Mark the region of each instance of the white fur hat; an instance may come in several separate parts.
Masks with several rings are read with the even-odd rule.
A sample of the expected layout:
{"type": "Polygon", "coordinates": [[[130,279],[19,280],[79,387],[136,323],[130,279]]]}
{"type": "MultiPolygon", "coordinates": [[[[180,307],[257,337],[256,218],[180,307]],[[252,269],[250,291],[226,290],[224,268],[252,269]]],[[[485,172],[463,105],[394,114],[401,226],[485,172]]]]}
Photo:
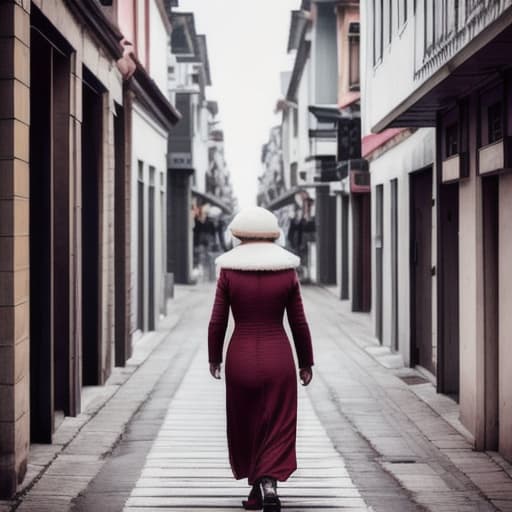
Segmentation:
{"type": "Polygon", "coordinates": [[[261,207],[250,207],[244,209],[238,213],[230,224],[229,228],[234,236],[238,238],[264,238],[277,239],[280,235],[280,231],[277,218],[273,213],[266,209],[261,207]]]}

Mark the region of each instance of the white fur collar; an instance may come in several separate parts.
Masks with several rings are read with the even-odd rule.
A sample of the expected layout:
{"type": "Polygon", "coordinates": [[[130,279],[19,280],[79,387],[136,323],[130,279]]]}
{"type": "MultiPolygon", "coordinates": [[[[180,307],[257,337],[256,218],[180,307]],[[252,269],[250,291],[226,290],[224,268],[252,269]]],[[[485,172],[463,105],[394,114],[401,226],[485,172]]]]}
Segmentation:
{"type": "Polygon", "coordinates": [[[295,268],[300,265],[300,258],[275,243],[261,242],[254,242],[252,243],[242,244],[216,258],[217,269],[223,269],[262,271],[267,270],[274,271],[295,268]]]}

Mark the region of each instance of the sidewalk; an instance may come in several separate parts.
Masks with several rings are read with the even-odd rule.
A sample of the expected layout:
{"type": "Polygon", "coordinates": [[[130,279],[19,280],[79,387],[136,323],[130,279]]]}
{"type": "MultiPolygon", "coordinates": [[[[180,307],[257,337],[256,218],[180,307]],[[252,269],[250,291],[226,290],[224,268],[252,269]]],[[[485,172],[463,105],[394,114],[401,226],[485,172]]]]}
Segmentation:
{"type": "MultiPolygon", "coordinates": [[[[493,510],[512,511],[512,477],[511,466],[495,453],[474,452],[457,418],[456,404],[448,398],[437,394],[430,383],[414,385],[407,377],[416,374],[412,369],[387,367],[371,355],[372,337],[367,320],[344,309],[328,290],[306,286],[304,292],[307,311],[312,320],[317,362],[316,375],[321,384],[310,388],[314,404],[324,424],[333,439],[340,438],[339,424],[345,423],[352,431],[352,439],[361,438],[368,442],[373,452],[362,458],[357,459],[356,472],[367,463],[376,463],[392,475],[411,495],[416,502],[433,511],[482,511],[493,510]]],[[[342,454],[347,447],[339,446],[342,454]]]]}
{"type": "MultiPolygon", "coordinates": [[[[367,321],[346,311],[337,299],[322,288],[304,287],[304,302],[313,335],[316,361],[313,383],[307,388],[300,388],[299,472],[280,488],[288,510],[308,510],[396,512],[435,512],[512,511],[512,483],[509,466],[495,454],[474,452],[465,437],[449,423],[451,407],[445,406],[445,415],[438,414],[428,403],[449,398],[433,396],[430,384],[410,385],[400,378],[411,369],[386,368],[374,359],[365,348],[371,343],[367,321]]],[[[223,384],[209,378],[206,363],[206,329],[213,296],[212,286],[191,287],[175,301],[175,317],[154,337],[139,345],[133,360],[102,390],[103,396],[91,401],[86,412],[76,418],[66,418],[56,434],[56,445],[31,447],[30,472],[38,476],[27,484],[16,503],[0,503],[0,511],[16,510],[35,512],[97,512],[166,510],[175,511],[234,510],[247,491],[245,484],[232,481],[227,458],[224,429],[223,384]]]]}
{"type": "Polygon", "coordinates": [[[102,467],[104,460],[116,445],[133,415],[149,395],[157,379],[165,369],[165,360],[158,361],[148,360],[157,347],[166,339],[179,322],[193,296],[193,288],[177,286],[175,298],[169,301],[168,315],[161,320],[158,331],[147,333],[135,343],[133,354],[124,367],[115,367],[105,385],[85,388],[82,395],[82,411],[77,417],[65,417],[54,433],[52,444],[34,444],[30,445],[27,474],[14,500],[0,502],[0,512],[15,510],[26,511],[45,510],[52,511],[68,510],[72,499],[84,489],[102,467]]]}

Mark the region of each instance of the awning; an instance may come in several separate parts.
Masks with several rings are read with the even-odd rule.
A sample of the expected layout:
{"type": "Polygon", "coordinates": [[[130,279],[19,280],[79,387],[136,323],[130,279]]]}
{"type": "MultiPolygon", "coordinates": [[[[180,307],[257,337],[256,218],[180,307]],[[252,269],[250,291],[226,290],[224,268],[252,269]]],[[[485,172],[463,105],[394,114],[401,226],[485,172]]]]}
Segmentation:
{"type": "Polygon", "coordinates": [[[345,108],[341,108],[337,105],[310,105],[308,108],[309,112],[313,114],[319,122],[336,122],[342,119],[349,119],[360,118],[360,110],[355,108],[355,104],[354,104],[345,108]]]}
{"type": "Polygon", "coordinates": [[[211,194],[203,192],[193,188],[192,191],[192,195],[201,198],[204,202],[218,207],[225,213],[229,215],[233,213],[231,208],[223,202],[218,198],[211,194]]]}
{"type": "Polygon", "coordinates": [[[285,192],[280,196],[266,206],[267,209],[272,210],[277,210],[285,206],[297,203],[295,198],[297,194],[301,194],[301,193],[305,194],[309,196],[306,190],[302,187],[295,187],[285,192]]]}
{"type": "Polygon", "coordinates": [[[380,133],[367,135],[362,138],[362,156],[365,158],[387,142],[406,129],[404,128],[394,128],[390,129],[387,129],[380,133]]]}

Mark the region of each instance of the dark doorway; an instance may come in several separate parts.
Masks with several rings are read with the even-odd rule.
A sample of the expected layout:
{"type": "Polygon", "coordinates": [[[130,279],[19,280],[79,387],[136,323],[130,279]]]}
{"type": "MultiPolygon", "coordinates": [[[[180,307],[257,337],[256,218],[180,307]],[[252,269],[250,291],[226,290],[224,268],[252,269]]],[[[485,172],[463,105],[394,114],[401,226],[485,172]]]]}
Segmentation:
{"type": "MultiPolygon", "coordinates": [[[[166,200],[165,193],[162,189],[160,193],[160,225],[161,233],[160,231],[161,241],[161,263],[160,261],[162,276],[165,281],[159,284],[161,291],[161,295],[160,314],[165,315],[167,311],[167,287],[165,286],[166,278],[166,200]]],[[[164,179],[164,175],[161,173],[161,186],[165,186],[164,179]]]]}
{"type": "Polygon", "coordinates": [[[369,312],[371,307],[371,195],[368,193],[351,194],[353,228],[352,261],[352,310],[359,312],[369,312]]]}
{"type": "Polygon", "coordinates": [[[155,330],[155,264],[155,200],[156,196],[155,181],[155,169],[150,166],[150,180],[148,204],[148,289],[148,330],[155,330]]]}
{"type": "Polygon", "coordinates": [[[38,85],[30,88],[30,160],[31,164],[30,187],[30,351],[30,398],[31,442],[51,443],[53,430],[53,334],[54,328],[53,311],[53,208],[52,145],[52,48],[37,30],[31,30],[31,80],[38,85]]]}
{"type": "Polygon", "coordinates": [[[383,185],[379,183],[376,187],[375,218],[375,230],[376,284],[376,288],[375,321],[375,335],[382,345],[383,337],[383,241],[383,203],[384,199],[383,194],[383,185]]]}
{"type": "Polygon", "coordinates": [[[341,299],[345,300],[349,298],[349,204],[350,200],[348,195],[342,195],[341,198],[341,299]]]}
{"type": "MultiPolygon", "coordinates": [[[[127,235],[129,223],[128,218],[129,205],[127,199],[127,189],[130,183],[130,168],[127,164],[131,158],[127,157],[126,136],[126,119],[125,112],[122,106],[116,104],[114,120],[114,148],[115,170],[115,193],[114,218],[115,242],[114,246],[115,256],[115,366],[124,366],[131,353],[129,326],[129,313],[127,304],[128,290],[127,282],[129,273],[129,261],[127,251],[127,235]]],[[[129,94],[123,95],[128,102],[129,94]]]]}
{"type": "Polygon", "coordinates": [[[390,196],[390,257],[391,271],[391,345],[394,350],[399,350],[398,331],[398,255],[398,179],[392,179],[390,185],[391,185],[390,196]]]}
{"type": "Polygon", "coordinates": [[[193,169],[168,169],[167,220],[167,271],[173,273],[175,284],[189,284],[193,281],[190,270],[192,251],[192,232],[190,220],[191,198],[191,180],[193,173],[193,169]]]}
{"type": "Polygon", "coordinates": [[[145,244],[145,187],[143,179],[144,165],[142,161],[138,161],[138,194],[137,198],[138,232],[138,237],[137,244],[138,249],[137,266],[137,326],[141,331],[145,331],[145,257],[144,259],[145,244]]]}
{"type": "Polygon", "coordinates": [[[73,367],[74,350],[70,324],[71,315],[70,282],[70,190],[69,147],[70,119],[69,105],[70,91],[70,48],[35,6],[32,15],[31,80],[38,87],[31,87],[30,94],[30,228],[30,412],[32,442],[50,443],[55,426],[55,418],[76,414],[77,404],[76,372],[73,367]]]}
{"type": "Polygon", "coordinates": [[[439,284],[439,315],[440,329],[439,350],[438,391],[458,398],[459,388],[459,255],[459,185],[455,183],[441,186],[439,199],[440,211],[439,215],[440,239],[439,284]]]}
{"type": "Polygon", "coordinates": [[[84,385],[97,385],[102,383],[101,322],[101,266],[101,198],[102,166],[103,152],[102,148],[103,132],[103,94],[104,90],[99,82],[87,69],[83,67],[83,90],[82,141],[82,284],[82,376],[84,385]]]}
{"type": "Polygon", "coordinates": [[[497,176],[482,179],[483,250],[484,280],[484,355],[485,423],[485,445],[480,449],[497,450],[499,442],[499,407],[498,392],[499,388],[498,339],[499,316],[498,315],[499,299],[498,295],[499,283],[499,180],[497,176]]]}
{"type": "Polygon", "coordinates": [[[316,221],[317,242],[317,269],[318,281],[320,284],[331,285],[336,284],[336,197],[330,195],[328,187],[323,186],[316,189],[316,213],[315,217],[316,221]]]}
{"type": "Polygon", "coordinates": [[[77,411],[75,395],[79,393],[80,387],[73,362],[76,349],[70,323],[73,314],[71,310],[70,283],[71,276],[70,255],[71,250],[70,239],[71,214],[70,207],[70,170],[69,166],[70,156],[69,138],[70,128],[70,58],[53,50],[53,133],[54,143],[53,147],[54,233],[54,352],[54,410],[62,411],[61,415],[75,415],[77,411]]]}
{"type": "Polygon", "coordinates": [[[410,179],[410,203],[411,234],[410,238],[411,250],[411,288],[410,292],[411,308],[411,365],[418,365],[435,374],[435,364],[433,359],[432,338],[432,249],[431,241],[432,233],[432,168],[411,174],[410,179]]]}

